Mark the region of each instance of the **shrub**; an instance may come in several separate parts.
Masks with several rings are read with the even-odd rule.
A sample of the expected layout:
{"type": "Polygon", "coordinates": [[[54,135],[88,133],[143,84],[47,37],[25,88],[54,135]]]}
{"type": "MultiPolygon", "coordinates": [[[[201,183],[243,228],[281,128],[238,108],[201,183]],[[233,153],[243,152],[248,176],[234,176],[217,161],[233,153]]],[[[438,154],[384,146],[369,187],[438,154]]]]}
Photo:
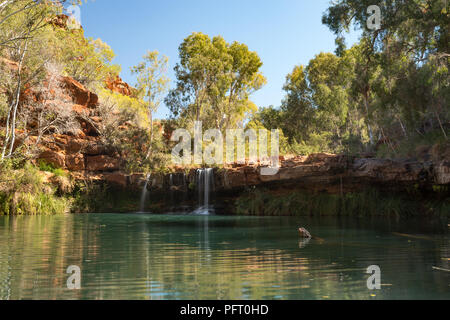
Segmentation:
{"type": "Polygon", "coordinates": [[[252,189],[235,201],[235,210],[238,215],[285,216],[330,216],[334,215],[339,216],[394,216],[392,217],[423,215],[445,216],[450,204],[448,199],[441,200],[437,199],[421,199],[419,195],[405,193],[401,195],[393,194],[384,194],[375,189],[352,193],[347,193],[342,196],[333,194],[302,192],[298,191],[281,194],[263,190],[252,189]]]}
{"type": "Polygon", "coordinates": [[[57,168],[53,165],[49,163],[48,163],[44,160],[40,159],[38,163],[39,163],[39,169],[42,171],[53,173],[55,176],[60,177],[67,177],[68,175],[68,173],[62,169],[61,168],[57,168]]]}
{"type": "Polygon", "coordinates": [[[48,215],[59,214],[67,212],[69,207],[69,200],[55,195],[55,189],[52,185],[45,181],[43,174],[38,168],[28,163],[22,169],[13,169],[10,163],[5,163],[1,165],[0,182],[0,214],[5,215],[48,215]]]}

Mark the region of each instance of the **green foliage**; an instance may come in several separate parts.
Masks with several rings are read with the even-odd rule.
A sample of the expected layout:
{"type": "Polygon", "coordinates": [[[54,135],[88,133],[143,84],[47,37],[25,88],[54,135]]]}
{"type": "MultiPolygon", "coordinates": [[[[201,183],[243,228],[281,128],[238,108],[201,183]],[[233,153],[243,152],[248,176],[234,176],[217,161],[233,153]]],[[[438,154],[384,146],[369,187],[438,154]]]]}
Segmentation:
{"type": "Polygon", "coordinates": [[[154,123],[155,130],[149,130],[150,120],[150,115],[146,106],[141,99],[134,97],[129,97],[104,89],[99,93],[100,101],[100,116],[104,119],[99,128],[101,141],[106,146],[112,151],[120,154],[124,162],[123,169],[128,172],[144,172],[152,168],[166,165],[170,158],[169,146],[165,143],[161,123],[154,123]],[[147,156],[150,149],[153,150],[151,157],[147,156]]]}
{"type": "Polygon", "coordinates": [[[330,54],[320,54],[310,61],[308,65],[295,67],[292,73],[288,75],[285,86],[286,96],[280,109],[260,109],[253,117],[253,121],[258,121],[268,129],[276,127],[282,129],[289,142],[291,151],[296,153],[327,152],[355,154],[376,149],[378,140],[388,144],[377,149],[387,149],[398,156],[405,154],[404,148],[416,148],[426,136],[433,136],[433,140],[428,140],[430,146],[442,140],[447,140],[450,132],[450,109],[442,106],[448,105],[449,91],[448,65],[432,57],[428,62],[419,64],[415,63],[412,56],[390,52],[370,53],[370,43],[363,38],[360,43],[342,52],[340,57],[330,54]]]}
{"type": "Polygon", "coordinates": [[[175,68],[177,80],[177,87],[171,91],[166,99],[166,103],[169,107],[174,117],[180,117],[189,124],[196,120],[201,120],[207,127],[220,129],[235,128],[249,112],[255,111],[256,106],[249,100],[250,95],[261,88],[267,82],[260,71],[262,63],[256,52],[250,51],[246,45],[236,42],[229,44],[220,35],[212,38],[202,33],[193,33],[183,41],[179,48],[180,61],[175,68]]]}
{"type": "Polygon", "coordinates": [[[60,168],[55,168],[55,166],[51,164],[46,162],[46,161],[41,159],[41,160],[38,161],[39,166],[39,170],[52,173],[56,176],[59,177],[67,177],[68,175],[68,173],[62,169],[60,168]]]}
{"type": "Polygon", "coordinates": [[[7,215],[46,215],[61,214],[67,212],[69,207],[69,201],[63,198],[56,196],[54,187],[49,184],[44,182],[44,178],[39,169],[27,163],[22,169],[12,169],[10,164],[2,164],[0,179],[0,214],[7,215]]]}
{"type": "Polygon", "coordinates": [[[91,89],[99,89],[103,87],[106,80],[110,78],[114,78],[119,74],[121,70],[120,66],[113,64],[112,61],[115,55],[110,46],[105,43],[100,39],[85,38],[83,29],[73,30],[68,30],[57,27],[47,30],[47,41],[51,43],[51,47],[53,51],[53,57],[54,61],[63,66],[65,75],[72,77],[86,86],[91,89]]]}
{"type": "Polygon", "coordinates": [[[402,159],[409,158],[415,158],[419,160],[426,161],[432,160],[438,163],[443,160],[447,159],[450,155],[450,142],[443,137],[440,130],[435,130],[423,135],[415,135],[396,143],[395,149],[386,144],[378,148],[376,155],[380,158],[389,158],[394,159],[398,158],[402,159]]]}
{"type": "MultiPolygon", "coordinates": [[[[103,108],[100,112],[108,118],[119,114],[118,120],[123,123],[129,121],[138,126],[143,128],[148,127],[149,119],[146,106],[143,103],[143,101],[136,97],[123,95],[119,93],[111,91],[108,89],[102,89],[98,91],[101,108],[103,108]]],[[[117,126],[118,122],[113,124],[117,126]]]]}
{"type": "MultiPolygon", "coordinates": [[[[0,93],[0,119],[2,119],[6,118],[8,110],[7,96],[3,93],[0,93]]],[[[1,78],[0,80],[1,82],[1,78]]]]}
{"type": "MultiPolygon", "coordinates": [[[[72,116],[71,111],[59,104],[51,107],[43,106],[48,100],[52,100],[51,95],[56,95],[57,87],[53,86],[47,97],[42,88],[54,83],[59,76],[62,63],[68,63],[59,54],[60,49],[68,47],[70,42],[64,36],[58,37],[62,33],[72,34],[69,30],[54,26],[52,22],[61,11],[61,1],[44,1],[16,0],[4,2],[0,12],[0,90],[2,97],[0,97],[0,122],[6,124],[0,136],[4,137],[2,144],[1,162],[8,158],[30,158],[34,156],[33,147],[25,148],[22,144],[26,144],[27,139],[18,139],[27,136],[38,136],[64,129],[66,134],[74,122],[70,121],[72,116]],[[33,92],[42,94],[39,99],[32,99],[31,95],[20,94],[32,88],[33,92]],[[22,137],[16,136],[17,130],[24,130],[22,137]],[[34,127],[30,126],[30,121],[38,124],[34,127]]],[[[72,57],[71,60],[77,59],[82,60],[81,56],[72,57]]],[[[81,47],[88,47],[84,43],[81,47]]],[[[93,73],[98,70],[91,69],[93,73]]]]}
{"type": "Polygon", "coordinates": [[[289,144],[285,149],[292,153],[308,154],[318,152],[340,152],[359,151],[364,148],[362,143],[355,143],[355,141],[365,141],[366,131],[364,127],[363,114],[356,99],[352,94],[352,77],[353,67],[347,56],[338,57],[330,53],[321,53],[311,60],[307,66],[296,66],[292,72],[287,76],[284,88],[286,96],[280,109],[268,108],[260,109],[253,117],[253,121],[259,121],[265,128],[281,128],[289,144]]]}
{"type": "Polygon", "coordinates": [[[305,66],[296,66],[287,77],[285,86],[286,96],[280,108],[260,109],[251,119],[267,128],[281,128],[289,143],[290,152],[306,154],[313,152],[358,153],[377,150],[380,155],[396,157],[409,153],[427,140],[428,147],[447,139],[450,133],[449,84],[449,60],[448,3],[441,0],[423,1],[378,1],[343,0],[332,4],[323,17],[323,22],[336,34],[337,54],[320,53],[305,66]],[[382,29],[374,32],[365,28],[368,17],[367,8],[375,3],[382,8],[382,29]],[[348,30],[353,22],[363,33],[360,42],[347,50],[343,33],[348,30]]]}
{"type": "Polygon", "coordinates": [[[150,113],[156,112],[163,99],[164,94],[166,93],[169,81],[171,81],[164,75],[167,71],[168,62],[168,58],[165,56],[160,57],[157,51],[149,52],[143,57],[143,61],[131,69],[133,74],[137,75],[137,80],[136,87],[139,98],[145,101],[150,113]]]}
{"type": "Polygon", "coordinates": [[[449,52],[449,26],[448,22],[449,12],[449,3],[445,0],[416,0],[406,1],[386,0],[382,1],[362,0],[344,0],[332,4],[324,15],[322,20],[336,35],[338,39],[342,39],[343,33],[348,31],[352,24],[363,31],[363,37],[371,38],[374,49],[385,50],[387,46],[401,47],[415,53],[415,57],[419,59],[442,52],[449,52]],[[367,29],[366,24],[369,15],[366,9],[371,5],[378,5],[382,12],[382,28],[376,32],[367,29]]]}
{"type": "MultiPolygon", "coordinates": [[[[132,68],[132,73],[137,75],[137,82],[136,87],[138,96],[146,105],[148,111],[150,135],[150,138],[148,144],[148,150],[144,160],[145,161],[151,158],[157,162],[158,155],[153,155],[155,140],[153,114],[159,107],[168,88],[169,80],[165,75],[167,71],[168,59],[166,56],[160,57],[157,51],[149,52],[143,57],[143,62],[132,68]]],[[[160,151],[162,148],[157,148],[156,152],[160,151]]]]}
{"type": "Polygon", "coordinates": [[[378,136],[390,141],[389,149],[401,153],[401,146],[439,129],[444,139],[448,140],[450,116],[449,105],[449,78],[448,74],[449,62],[449,3],[443,0],[381,1],[375,3],[368,1],[345,0],[331,5],[323,18],[323,22],[342,40],[344,31],[348,31],[349,25],[354,24],[364,32],[360,43],[342,54],[354,67],[352,94],[357,102],[362,101],[366,106],[365,122],[370,126],[374,137],[378,136]],[[373,32],[366,28],[367,15],[367,7],[374,4],[379,5],[382,11],[382,25],[380,30],[373,32]]]}
{"type": "Polygon", "coordinates": [[[106,199],[108,195],[108,186],[101,184],[95,184],[86,180],[85,182],[81,181],[77,183],[72,194],[71,212],[75,213],[100,212],[100,208],[102,208],[106,199]]]}
{"type": "Polygon", "coordinates": [[[405,217],[429,215],[434,216],[444,216],[448,215],[449,199],[438,200],[422,199],[418,198],[416,193],[398,195],[394,194],[382,193],[376,189],[352,193],[347,193],[341,196],[332,194],[303,192],[292,192],[278,193],[256,189],[249,191],[235,201],[236,214],[240,215],[275,216],[354,216],[358,217],[381,216],[405,217]]]}
{"type": "Polygon", "coordinates": [[[115,189],[103,183],[94,183],[86,181],[84,182],[79,182],[71,196],[73,197],[71,208],[71,212],[76,213],[90,213],[94,212],[99,213],[122,212],[127,213],[132,212],[136,212],[139,208],[140,193],[135,192],[135,190],[131,190],[115,189]]]}

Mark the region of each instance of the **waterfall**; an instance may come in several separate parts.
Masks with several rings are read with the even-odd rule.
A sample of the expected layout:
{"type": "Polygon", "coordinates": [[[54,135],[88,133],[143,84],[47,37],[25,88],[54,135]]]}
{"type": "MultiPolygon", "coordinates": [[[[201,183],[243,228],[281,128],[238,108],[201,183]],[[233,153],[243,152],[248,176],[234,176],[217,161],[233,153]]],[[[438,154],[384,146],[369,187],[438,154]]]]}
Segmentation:
{"type": "Polygon", "coordinates": [[[209,207],[210,194],[213,188],[214,179],[213,174],[213,168],[206,168],[204,169],[198,169],[196,178],[197,182],[198,196],[198,201],[199,207],[195,213],[208,214],[212,211],[209,207]]]}
{"type": "Polygon", "coordinates": [[[147,175],[145,184],[142,191],[140,205],[140,212],[144,212],[145,207],[145,203],[147,195],[148,189],[147,191],[148,184],[150,180],[151,174],[150,174],[148,175],[147,175]]]}
{"type": "Polygon", "coordinates": [[[204,172],[204,170],[203,169],[199,169],[197,170],[196,179],[196,184],[198,192],[198,205],[200,206],[202,202],[202,189],[203,185],[202,181],[205,181],[202,179],[204,172]]]}
{"type": "Polygon", "coordinates": [[[210,192],[212,188],[211,188],[213,181],[213,169],[209,168],[207,169],[205,169],[204,180],[204,207],[209,208],[209,198],[210,192]]]}

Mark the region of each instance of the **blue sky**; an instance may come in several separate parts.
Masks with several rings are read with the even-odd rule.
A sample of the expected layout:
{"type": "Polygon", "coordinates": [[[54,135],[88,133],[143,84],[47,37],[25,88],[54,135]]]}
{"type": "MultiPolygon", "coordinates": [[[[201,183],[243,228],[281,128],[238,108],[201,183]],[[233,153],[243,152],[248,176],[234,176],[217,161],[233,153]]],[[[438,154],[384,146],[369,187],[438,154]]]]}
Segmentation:
{"type": "MultiPolygon", "coordinates": [[[[122,78],[133,86],[134,80],[130,72],[130,67],[138,63],[147,50],[157,50],[170,58],[169,77],[174,81],[173,68],[178,61],[178,46],[191,32],[202,32],[211,36],[222,35],[227,42],[237,41],[247,44],[250,49],[258,53],[263,63],[262,71],[267,79],[267,85],[251,97],[259,107],[272,105],[279,106],[284,95],[282,88],[287,74],[298,64],[307,64],[310,59],[320,52],[333,52],[335,48],[334,35],[321,22],[321,18],[329,4],[329,0],[228,0],[224,1],[208,0],[90,0],[81,6],[81,21],[87,37],[100,38],[111,46],[116,54],[115,62],[122,66],[122,78]]],[[[166,118],[169,113],[166,107],[162,105],[155,118],[166,118]]],[[[347,40],[350,45],[358,38],[354,32],[347,40]]]]}

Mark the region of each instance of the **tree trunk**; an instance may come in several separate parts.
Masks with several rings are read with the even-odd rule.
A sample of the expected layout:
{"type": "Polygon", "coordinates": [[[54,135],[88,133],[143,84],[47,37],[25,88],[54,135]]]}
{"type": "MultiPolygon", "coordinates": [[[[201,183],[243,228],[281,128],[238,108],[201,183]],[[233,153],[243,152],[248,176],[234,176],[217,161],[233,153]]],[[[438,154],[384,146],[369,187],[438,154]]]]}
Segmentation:
{"type": "Polygon", "coordinates": [[[372,129],[370,124],[369,109],[368,93],[367,90],[364,94],[364,103],[366,111],[367,119],[367,124],[369,135],[370,140],[370,144],[373,145],[374,143],[373,134],[372,129]]]}
{"type": "Polygon", "coordinates": [[[435,110],[434,109],[435,115],[436,117],[440,126],[440,128],[446,140],[448,140],[448,138],[442,123],[439,116],[438,112],[435,110]]]}
{"type": "Polygon", "coordinates": [[[147,160],[151,157],[152,153],[152,146],[154,133],[153,132],[153,117],[151,109],[149,110],[150,128],[150,139],[149,146],[147,154],[145,158],[145,160],[147,160]]]}
{"type": "Polygon", "coordinates": [[[2,150],[1,160],[3,161],[4,159],[8,143],[9,143],[10,135],[10,131],[9,133],[10,127],[10,123],[11,113],[13,106],[14,105],[12,104],[16,102],[14,100],[13,103],[11,103],[8,113],[6,125],[6,129],[5,140],[3,145],[2,150]]]}
{"type": "Polygon", "coordinates": [[[404,135],[407,140],[408,136],[408,135],[405,127],[403,123],[400,118],[401,117],[397,117],[398,120],[402,129],[404,135]]]}
{"type": "Polygon", "coordinates": [[[24,47],[23,51],[21,55],[18,68],[16,93],[13,101],[9,110],[7,122],[7,132],[5,138],[5,140],[2,151],[1,160],[3,161],[5,157],[9,157],[12,155],[16,137],[15,135],[17,116],[17,111],[20,100],[20,96],[22,83],[22,69],[23,63],[27,49],[28,45],[28,41],[26,41],[24,47]],[[9,143],[9,148],[7,156],[6,152],[9,143]]]}

